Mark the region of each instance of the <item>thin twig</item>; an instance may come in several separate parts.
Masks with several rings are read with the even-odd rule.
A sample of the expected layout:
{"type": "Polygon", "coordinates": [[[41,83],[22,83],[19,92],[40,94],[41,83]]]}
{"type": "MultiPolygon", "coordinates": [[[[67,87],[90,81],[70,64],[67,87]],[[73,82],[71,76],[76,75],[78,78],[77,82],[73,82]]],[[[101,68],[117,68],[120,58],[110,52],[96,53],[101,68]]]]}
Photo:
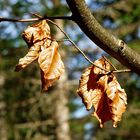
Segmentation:
{"type": "MultiPolygon", "coordinates": [[[[72,16],[53,16],[55,17],[51,16],[45,16],[43,17],[34,18],[28,19],[18,19],[8,18],[0,17],[0,22],[6,21],[11,22],[30,22],[43,20],[50,19],[50,20],[53,19],[60,19],[65,20],[63,19],[68,20],[72,20],[72,16]]],[[[35,15],[35,14],[34,13],[34,15],[35,15]]]]}
{"type": "Polygon", "coordinates": [[[54,25],[58,28],[60,29],[60,30],[68,39],[73,45],[84,57],[87,61],[98,68],[107,72],[109,71],[105,69],[101,67],[100,67],[92,62],[85,54],[72,40],[71,39],[61,28],[62,27],[59,27],[56,23],[51,20],[47,19],[47,21],[48,21],[54,25]]]}
{"type": "Polygon", "coordinates": [[[129,72],[133,72],[129,69],[126,69],[122,70],[118,70],[112,72],[114,73],[120,73],[129,72]]]}
{"type": "Polygon", "coordinates": [[[45,19],[49,19],[52,20],[56,19],[69,20],[73,20],[73,17],[71,16],[44,16],[45,19]]]}
{"type": "MultiPolygon", "coordinates": [[[[84,57],[88,62],[97,67],[107,72],[109,71],[105,69],[101,67],[100,67],[92,62],[86,55],[74,42],[75,41],[71,41],[73,40],[65,33],[61,27],[56,24],[56,23],[49,19],[46,20],[49,21],[49,22],[57,27],[68,39],[73,45],[84,57]]],[[[32,13],[33,15],[38,17],[41,18],[42,18],[39,14],[35,13],[32,13]]]]}
{"type": "Polygon", "coordinates": [[[43,20],[45,18],[38,18],[24,19],[16,19],[8,18],[0,17],[0,22],[6,21],[11,22],[31,22],[43,20]]]}
{"type": "Polygon", "coordinates": [[[71,16],[59,16],[55,17],[51,16],[47,16],[43,17],[35,13],[31,13],[31,14],[36,16],[38,18],[24,19],[16,19],[8,18],[0,17],[0,22],[6,21],[11,22],[32,22],[37,21],[46,20],[53,24],[54,25],[58,28],[59,28],[62,33],[69,39],[67,40],[63,40],[66,41],[70,41],[73,45],[84,57],[88,62],[100,69],[105,71],[109,73],[111,72],[115,73],[130,72],[132,71],[130,69],[122,70],[117,70],[112,63],[111,63],[107,60],[111,65],[114,69],[114,71],[109,71],[101,67],[100,67],[92,62],[80,48],[74,43],[71,39],[61,28],[62,27],[59,27],[56,23],[51,20],[52,19],[62,19],[73,20],[73,17],[71,16]]]}
{"type": "Polygon", "coordinates": [[[108,75],[114,73],[120,73],[129,72],[133,72],[129,69],[126,69],[122,70],[113,70],[106,73],[105,75],[108,75]]]}
{"type": "Polygon", "coordinates": [[[47,20],[48,21],[60,29],[60,30],[68,39],[74,46],[85,58],[88,62],[97,67],[103,70],[108,72],[106,69],[102,68],[95,64],[85,55],[83,51],[79,48],[78,47],[71,39],[57,24],[51,20],[49,19],[67,19],[72,20],[72,16],[63,16],[53,17],[45,16],[47,17],[42,17],[35,13],[32,14],[36,16],[39,18],[25,19],[16,19],[6,18],[0,17],[0,22],[4,21],[15,22],[30,22],[34,21],[47,20]]]}

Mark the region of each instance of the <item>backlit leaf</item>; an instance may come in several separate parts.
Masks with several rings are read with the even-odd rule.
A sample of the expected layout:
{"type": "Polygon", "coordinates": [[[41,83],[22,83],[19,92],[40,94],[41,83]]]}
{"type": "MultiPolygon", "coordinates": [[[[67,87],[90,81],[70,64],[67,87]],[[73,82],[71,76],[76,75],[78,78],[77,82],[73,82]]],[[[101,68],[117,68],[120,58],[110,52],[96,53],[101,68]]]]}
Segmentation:
{"type": "Polygon", "coordinates": [[[41,44],[41,46],[43,42],[42,41],[46,40],[44,41],[48,40],[50,41],[51,38],[50,33],[50,28],[46,21],[47,20],[43,20],[40,22],[27,27],[22,34],[23,39],[27,42],[28,46],[30,47],[34,44],[38,42],[42,43],[41,44]],[[49,37],[50,39],[48,39],[49,37]]]}
{"type": "Polygon", "coordinates": [[[41,73],[42,89],[46,91],[55,81],[59,79],[61,75],[64,71],[64,65],[61,59],[61,57],[58,51],[58,47],[59,47],[58,43],[51,38],[50,34],[50,30],[49,26],[45,20],[42,21],[36,24],[30,26],[24,31],[22,35],[24,40],[25,40],[28,45],[29,49],[27,54],[22,58],[20,59],[18,64],[15,69],[15,71],[19,71],[23,69],[29,65],[32,62],[37,59],[38,59],[39,65],[40,65],[41,73]]]}
{"type": "Polygon", "coordinates": [[[27,28],[23,33],[22,35],[23,39],[27,42],[29,48],[28,52],[24,57],[20,59],[18,64],[15,69],[15,71],[19,71],[26,67],[27,66],[32,62],[38,58],[39,54],[39,53],[42,49],[42,47],[44,48],[48,48],[46,47],[50,46],[51,40],[47,38],[50,38],[50,30],[49,26],[45,20],[42,21],[36,24],[32,25],[28,27],[27,28]]]}
{"type": "MultiPolygon", "coordinates": [[[[115,127],[117,126],[117,122],[121,120],[122,113],[125,111],[127,102],[127,99],[125,91],[122,89],[121,88],[116,78],[112,73],[108,74],[105,71],[98,68],[94,66],[91,66],[85,70],[81,77],[79,88],[77,92],[82,99],[88,111],[89,110],[90,110],[93,105],[94,109],[93,115],[99,120],[100,124],[100,125],[102,128],[105,121],[112,120],[113,122],[113,127],[115,127]]],[[[104,58],[98,59],[100,60],[95,61],[95,64],[107,70],[110,70],[110,65],[104,58]]]]}
{"type": "Polygon", "coordinates": [[[16,65],[15,71],[19,71],[26,67],[27,66],[38,58],[40,49],[39,46],[33,45],[35,46],[31,46],[29,50],[28,51],[28,52],[23,58],[19,59],[19,61],[18,65],[16,65]]]}
{"type": "Polygon", "coordinates": [[[42,90],[47,90],[53,83],[55,81],[59,78],[64,71],[64,65],[61,59],[61,57],[58,51],[58,47],[59,47],[57,42],[55,41],[52,42],[50,47],[45,49],[40,53],[38,61],[41,69],[42,71],[42,78],[44,78],[42,82],[42,84],[43,84],[45,80],[45,84],[46,84],[44,89],[42,90]]]}

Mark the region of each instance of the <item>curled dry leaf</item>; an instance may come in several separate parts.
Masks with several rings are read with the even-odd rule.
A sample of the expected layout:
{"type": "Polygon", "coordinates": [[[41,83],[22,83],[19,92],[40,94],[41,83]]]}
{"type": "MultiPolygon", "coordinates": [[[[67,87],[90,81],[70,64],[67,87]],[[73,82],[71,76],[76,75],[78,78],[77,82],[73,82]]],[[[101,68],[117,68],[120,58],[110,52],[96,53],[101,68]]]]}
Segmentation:
{"type": "Polygon", "coordinates": [[[57,42],[55,41],[52,42],[50,47],[45,49],[40,54],[38,61],[41,69],[42,83],[43,90],[47,90],[48,88],[48,87],[52,86],[53,82],[57,80],[61,75],[64,71],[64,65],[61,59],[61,57],[58,51],[58,47],[59,47],[57,42]]]}
{"type": "Polygon", "coordinates": [[[50,46],[51,40],[47,38],[50,38],[50,30],[49,26],[45,20],[42,21],[36,24],[32,25],[28,27],[27,28],[23,33],[22,35],[23,39],[27,42],[29,48],[28,52],[24,57],[20,59],[18,64],[15,69],[15,71],[19,71],[26,67],[27,66],[32,62],[37,59],[42,48],[43,47],[48,48],[46,47],[50,46]]]}
{"type": "Polygon", "coordinates": [[[19,71],[23,69],[38,58],[40,49],[40,47],[36,45],[32,46],[31,46],[28,52],[23,58],[19,59],[19,61],[18,65],[16,65],[15,71],[19,71]]]}
{"type": "Polygon", "coordinates": [[[47,20],[43,20],[40,22],[27,27],[26,29],[22,34],[23,39],[25,40],[29,47],[38,42],[42,43],[42,41],[50,40],[51,39],[50,32],[50,28],[46,21],[47,20]]]}
{"type": "MultiPolygon", "coordinates": [[[[122,113],[125,111],[127,102],[127,97],[125,91],[122,89],[117,81],[116,77],[112,74],[107,74],[105,71],[98,68],[94,66],[91,66],[85,70],[81,77],[80,82],[79,88],[77,92],[82,99],[88,111],[89,110],[90,110],[93,105],[94,109],[93,115],[99,120],[100,124],[100,125],[102,128],[105,121],[112,120],[113,122],[113,127],[115,127],[117,126],[117,122],[121,120],[122,113]]],[[[98,59],[100,60],[95,61],[95,64],[101,67],[107,69],[105,70],[110,70],[110,65],[104,58],[98,59]]]]}
{"type": "Polygon", "coordinates": [[[64,65],[61,59],[61,57],[58,51],[58,44],[56,41],[52,41],[50,34],[50,28],[46,21],[44,20],[36,24],[30,26],[23,32],[22,36],[28,45],[29,49],[27,54],[22,58],[20,59],[18,64],[15,69],[15,71],[19,71],[25,68],[26,67],[35,60],[38,59],[39,64],[40,66],[41,72],[42,88],[43,90],[47,90],[54,82],[55,81],[59,78],[64,71],[64,65]]]}
{"type": "Polygon", "coordinates": [[[49,80],[45,78],[45,74],[40,68],[41,77],[42,87],[42,91],[47,91],[50,86],[51,88],[52,84],[58,79],[49,79],[49,80]]]}

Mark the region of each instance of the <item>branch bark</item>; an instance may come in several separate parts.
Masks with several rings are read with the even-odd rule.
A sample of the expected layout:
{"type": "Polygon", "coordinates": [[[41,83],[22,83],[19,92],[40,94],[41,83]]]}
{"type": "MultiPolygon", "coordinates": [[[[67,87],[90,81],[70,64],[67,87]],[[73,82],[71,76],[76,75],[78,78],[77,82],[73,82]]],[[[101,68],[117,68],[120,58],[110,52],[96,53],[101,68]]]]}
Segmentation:
{"type": "Polygon", "coordinates": [[[109,54],[115,58],[119,61],[124,65],[131,69],[131,70],[135,72],[140,76],[140,54],[128,47],[126,43],[121,40],[116,38],[116,37],[111,34],[100,25],[94,17],[89,9],[86,4],[84,0],[66,0],[71,10],[73,19],[87,36],[95,43],[101,48],[109,54]]]}

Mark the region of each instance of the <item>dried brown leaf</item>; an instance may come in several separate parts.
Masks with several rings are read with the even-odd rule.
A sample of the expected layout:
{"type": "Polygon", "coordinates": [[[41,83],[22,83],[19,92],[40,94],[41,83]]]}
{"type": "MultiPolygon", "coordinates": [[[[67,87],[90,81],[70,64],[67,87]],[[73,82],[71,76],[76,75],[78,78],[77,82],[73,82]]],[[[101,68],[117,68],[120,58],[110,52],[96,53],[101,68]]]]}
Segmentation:
{"type": "Polygon", "coordinates": [[[56,41],[52,41],[50,34],[50,28],[45,19],[42,21],[36,24],[30,26],[23,32],[22,36],[28,45],[29,49],[27,54],[24,57],[19,60],[19,64],[16,67],[15,71],[19,71],[27,66],[32,62],[37,59],[39,63],[41,71],[42,89],[45,90],[46,90],[59,78],[64,71],[64,65],[61,59],[61,57],[58,51],[58,44],[56,41]]]}
{"type": "Polygon", "coordinates": [[[112,77],[110,78],[109,76],[108,85],[108,86],[106,90],[106,94],[109,96],[107,97],[113,101],[114,102],[110,105],[112,110],[112,114],[113,126],[115,127],[117,126],[117,122],[121,120],[122,113],[125,112],[127,103],[127,96],[124,90],[125,89],[122,89],[115,76],[113,75],[109,75],[112,77]]]}
{"type": "Polygon", "coordinates": [[[47,91],[50,86],[51,88],[52,84],[58,79],[47,79],[45,78],[45,74],[40,68],[41,77],[42,87],[42,91],[47,91]]]}
{"type": "MultiPolygon", "coordinates": [[[[105,121],[112,120],[113,122],[113,126],[115,127],[117,126],[117,122],[121,120],[122,113],[125,111],[126,106],[127,102],[126,100],[127,100],[125,91],[122,89],[117,81],[116,77],[112,74],[108,74],[107,76],[106,72],[94,66],[90,66],[92,67],[87,68],[82,75],[80,82],[79,88],[77,92],[81,97],[88,111],[89,110],[90,110],[92,106],[94,107],[94,111],[93,115],[99,120],[100,124],[100,125],[102,128],[105,121]]],[[[99,66],[108,70],[110,69],[110,65],[104,58],[98,59],[100,60],[95,61],[95,64],[99,66]]]]}
{"type": "Polygon", "coordinates": [[[61,59],[61,57],[58,51],[58,47],[59,47],[57,42],[55,41],[52,42],[50,47],[45,49],[40,53],[38,61],[41,69],[42,71],[42,87],[44,87],[43,90],[47,90],[48,88],[48,87],[52,86],[53,83],[57,80],[58,80],[61,75],[64,71],[64,65],[61,59]],[[44,84],[45,82],[45,86],[44,84]]]}
{"type": "Polygon", "coordinates": [[[50,38],[51,40],[50,32],[50,28],[47,22],[45,21],[47,20],[43,20],[40,22],[27,27],[23,33],[22,34],[23,39],[27,42],[28,46],[30,47],[34,44],[38,42],[40,42],[42,45],[42,41],[49,41],[48,46],[49,46],[51,41],[50,38]]]}
{"type": "Polygon", "coordinates": [[[49,26],[45,20],[42,21],[36,24],[32,25],[28,27],[27,28],[23,33],[23,35],[22,35],[24,39],[27,43],[29,48],[28,52],[24,57],[20,59],[18,64],[15,69],[15,71],[19,71],[26,67],[27,66],[32,62],[38,58],[39,54],[39,53],[41,50],[50,46],[51,40],[47,38],[50,38],[50,30],[49,26]]]}
{"type": "Polygon", "coordinates": [[[19,61],[18,65],[16,65],[15,71],[19,71],[23,69],[38,58],[39,54],[39,52],[40,48],[37,46],[35,45],[31,47],[30,48],[28,51],[28,52],[23,58],[19,59],[19,61]]]}

